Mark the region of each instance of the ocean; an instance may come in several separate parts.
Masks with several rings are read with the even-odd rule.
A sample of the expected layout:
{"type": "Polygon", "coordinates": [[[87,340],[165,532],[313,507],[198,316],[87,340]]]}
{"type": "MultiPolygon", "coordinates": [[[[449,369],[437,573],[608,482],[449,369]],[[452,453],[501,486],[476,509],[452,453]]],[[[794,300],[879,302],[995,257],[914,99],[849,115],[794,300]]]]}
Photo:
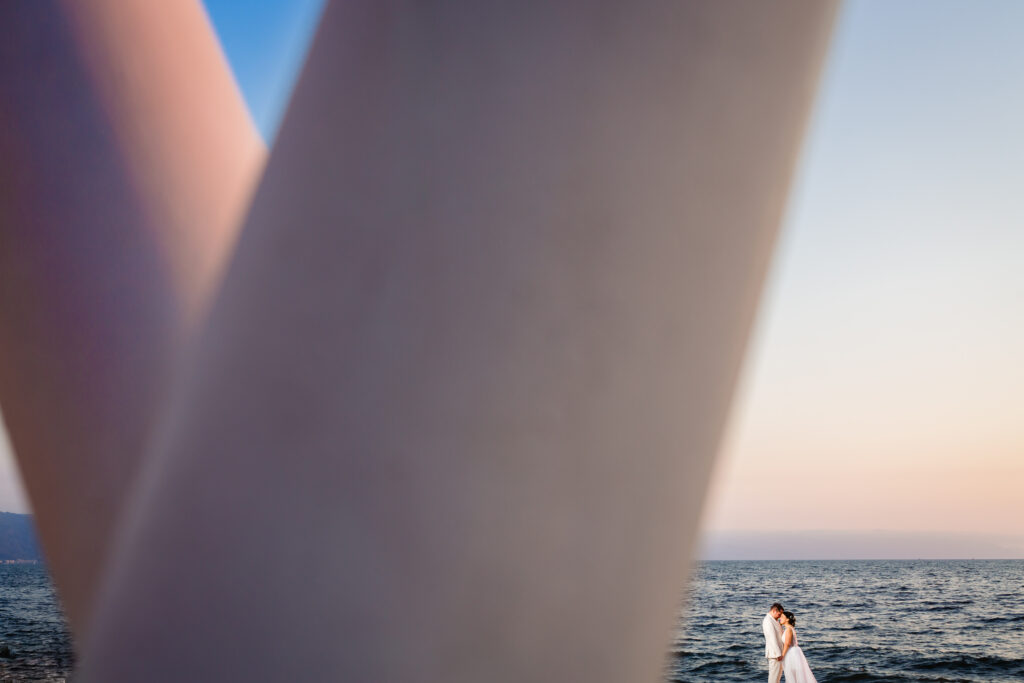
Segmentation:
{"type": "Polygon", "coordinates": [[[1024,560],[952,561],[825,561],[705,562],[696,566],[666,666],[666,682],[768,680],[761,623],[771,604],[778,601],[796,616],[798,640],[817,681],[998,682],[1024,680],[1024,560]]]}
{"type": "MultiPolygon", "coordinates": [[[[778,600],[796,615],[800,644],[818,681],[999,682],[1024,680],[1024,560],[994,561],[836,561],[708,562],[697,565],[666,663],[665,683],[764,681],[767,675],[761,621],[771,603],[778,600]]],[[[71,675],[74,657],[65,623],[44,565],[0,565],[0,655],[7,646],[13,658],[0,657],[0,681],[60,681],[71,675]]]]}
{"type": "Polygon", "coordinates": [[[65,620],[45,566],[41,564],[0,564],[0,682],[45,681],[62,681],[69,676],[73,667],[73,651],[65,620]]]}

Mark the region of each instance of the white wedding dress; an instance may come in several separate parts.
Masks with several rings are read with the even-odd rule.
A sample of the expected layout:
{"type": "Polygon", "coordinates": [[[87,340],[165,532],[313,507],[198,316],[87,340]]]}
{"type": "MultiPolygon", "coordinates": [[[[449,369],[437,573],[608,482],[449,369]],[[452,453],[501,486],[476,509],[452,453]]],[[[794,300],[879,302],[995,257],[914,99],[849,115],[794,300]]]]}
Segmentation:
{"type": "Polygon", "coordinates": [[[816,680],[809,667],[801,649],[798,645],[795,630],[793,632],[793,641],[783,660],[783,671],[786,683],[817,683],[816,680]]]}

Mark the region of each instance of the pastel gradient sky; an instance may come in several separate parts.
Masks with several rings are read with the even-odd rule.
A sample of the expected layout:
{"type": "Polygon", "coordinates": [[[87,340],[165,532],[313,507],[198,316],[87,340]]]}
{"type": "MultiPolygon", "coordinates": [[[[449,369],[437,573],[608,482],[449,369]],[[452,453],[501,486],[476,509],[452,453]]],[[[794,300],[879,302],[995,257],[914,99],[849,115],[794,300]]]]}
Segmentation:
{"type": "Polygon", "coordinates": [[[1024,5],[1010,2],[939,2],[848,2],[841,14],[789,211],[731,425],[706,509],[705,528],[710,531],[878,530],[950,533],[950,538],[986,535],[1024,537],[1024,361],[1024,124],[1024,48],[1018,36],[1024,25],[1024,5]]]}
{"type": "MultiPolygon", "coordinates": [[[[709,537],[770,540],[780,556],[799,556],[826,537],[838,540],[849,556],[895,555],[911,534],[923,543],[913,556],[979,556],[996,542],[1004,555],[1024,557],[1024,360],[1024,134],[1024,42],[1024,3],[1000,2],[851,0],[841,12],[780,243],[725,444],[706,507],[705,524],[709,537]]],[[[272,140],[323,0],[246,2],[207,0],[206,4],[262,133],[272,140]]],[[[0,438],[0,510],[27,511],[9,452],[0,438]]]]}

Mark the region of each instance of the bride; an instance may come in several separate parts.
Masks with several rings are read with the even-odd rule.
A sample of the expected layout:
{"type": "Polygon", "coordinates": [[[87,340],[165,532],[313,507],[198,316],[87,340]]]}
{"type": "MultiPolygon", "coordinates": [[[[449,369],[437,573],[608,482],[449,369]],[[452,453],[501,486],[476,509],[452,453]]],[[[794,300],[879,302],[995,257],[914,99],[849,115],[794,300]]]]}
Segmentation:
{"type": "Polygon", "coordinates": [[[780,617],[780,622],[785,629],[784,634],[782,657],[783,657],[783,671],[786,683],[817,683],[798,644],[795,629],[796,619],[792,612],[784,611],[780,617]]]}

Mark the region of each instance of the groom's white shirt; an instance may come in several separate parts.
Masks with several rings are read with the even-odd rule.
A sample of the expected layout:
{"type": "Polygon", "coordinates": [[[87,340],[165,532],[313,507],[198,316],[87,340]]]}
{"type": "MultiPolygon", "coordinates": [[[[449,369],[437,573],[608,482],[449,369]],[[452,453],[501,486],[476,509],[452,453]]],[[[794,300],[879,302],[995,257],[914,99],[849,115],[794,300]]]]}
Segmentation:
{"type": "Polygon", "coordinates": [[[768,612],[763,621],[763,629],[766,640],[766,658],[776,658],[782,656],[783,642],[783,633],[781,625],[768,612]]]}

